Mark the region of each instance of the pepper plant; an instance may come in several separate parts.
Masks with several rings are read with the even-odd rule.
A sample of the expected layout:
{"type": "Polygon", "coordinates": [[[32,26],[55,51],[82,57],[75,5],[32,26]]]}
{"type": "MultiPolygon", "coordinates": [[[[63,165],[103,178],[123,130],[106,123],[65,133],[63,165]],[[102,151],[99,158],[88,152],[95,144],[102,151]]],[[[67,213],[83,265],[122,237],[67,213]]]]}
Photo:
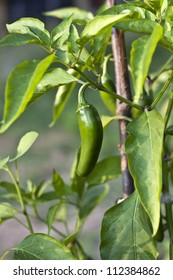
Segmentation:
{"type": "MultiPolygon", "coordinates": [[[[30,181],[26,190],[20,183],[17,167],[15,172],[11,165],[16,166],[21,157],[32,145],[39,134],[33,130],[24,135],[19,143],[15,157],[6,156],[0,160],[1,172],[7,172],[12,180],[0,182],[0,187],[6,191],[6,195],[1,195],[0,212],[1,223],[12,217],[19,221],[18,214],[23,214],[26,220],[21,222],[28,230],[28,236],[17,245],[9,250],[14,252],[14,259],[91,259],[80,244],[79,237],[85,221],[94,208],[104,199],[108,192],[108,183],[117,179],[121,174],[123,187],[122,196],[114,205],[109,205],[102,219],[100,239],[100,258],[104,260],[115,259],[153,260],[160,258],[158,242],[169,242],[169,258],[173,260],[173,214],[172,210],[173,154],[172,138],[173,132],[172,110],[173,104],[173,5],[172,0],[144,0],[130,1],[116,6],[116,1],[108,0],[96,14],[76,8],[64,8],[48,12],[45,14],[62,20],[50,31],[46,30],[44,23],[35,18],[23,18],[6,25],[9,34],[0,40],[0,46],[20,46],[26,44],[35,44],[44,49],[44,57],[22,62],[13,69],[6,82],[4,109],[0,130],[1,134],[9,129],[27,108],[40,99],[52,89],[57,88],[53,109],[52,127],[57,121],[74,90],[75,84],[79,85],[78,108],[71,106],[71,114],[78,116],[81,141],[71,169],[70,183],[66,183],[56,169],[53,172],[52,180],[36,185],[30,181]],[[119,144],[109,157],[98,159],[107,126],[113,122],[118,122],[119,129],[112,130],[112,138],[119,134],[119,144]],[[70,206],[76,208],[76,228],[72,231],[61,232],[53,223],[60,217],[67,229],[68,220],[63,213],[70,206]],[[109,113],[101,116],[97,104],[90,104],[87,97],[92,94],[102,99],[109,113]],[[48,234],[34,233],[32,222],[33,216],[47,224],[48,234]],[[51,203],[45,220],[39,215],[39,204],[51,203]],[[134,38],[130,47],[129,62],[127,60],[125,35],[130,33],[134,38]],[[167,54],[164,63],[160,60],[158,50],[167,54]],[[158,62],[156,70],[151,71],[155,55],[158,62]],[[115,80],[111,72],[115,73],[115,80]]],[[[5,252],[2,259],[9,253],[5,252]]]]}

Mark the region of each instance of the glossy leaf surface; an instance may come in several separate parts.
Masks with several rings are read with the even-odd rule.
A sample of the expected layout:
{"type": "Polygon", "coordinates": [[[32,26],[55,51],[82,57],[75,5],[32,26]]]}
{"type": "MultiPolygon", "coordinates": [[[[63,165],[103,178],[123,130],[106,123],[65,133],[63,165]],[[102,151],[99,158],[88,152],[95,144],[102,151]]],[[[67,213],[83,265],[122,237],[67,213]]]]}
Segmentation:
{"type": "Polygon", "coordinates": [[[38,136],[38,133],[34,131],[33,131],[26,133],[21,139],[18,145],[17,150],[16,156],[9,161],[13,161],[19,158],[28,151],[33,144],[36,140],[38,136]]]}
{"type": "Polygon", "coordinates": [[[125,145],[125,150],[127,155],[129,166],[130,171],[134,180],[135,186],[138,192],[141,202],[145,209],[148,214],[152,224],[153,230],[153,235],[156,234],[159,225],[160,217],[160,200],[162,184],[162,155],[163,145],[164,123],[163,119],[159,113],[153,110],[154,111],[145,111],[141,116],[130,123],[127,128],[129,135],[127,138],[125,145]]]}
{"type": "Polygon", "coordinates": [[[134,102],[137,103],[140,98],[141,98],[143,90],[144,83],[149,70],[149,69],[155,49],[156,49],[158,42],[161,38],[163,33],[163,29],[160,25],[156,25],[153,30],[153,31],[150,37],[146,36],[141,37],[133,42],[131,52],[130,58],[132,73],[132,77],[135,95],[134,98],[134,102]]]}
{"type": "Polygon", "coordinates": [[[23,62],[16,67],[9,76],[7,81],[5,95],[5,103],[4,114],[2,124],[0,131],[1,133],[8,129],[8,128],[25,110],[27,106],[33,95],[37,85],[41,79],[43,75],[52,62],[54,58],[54,54],[52,54],[40,61],[27,61],[23,62]]]}
{"type": "Polygon", "coordinates": [[[99,35],[104,32],[108,29],[109,30],[115,23],[124,19],[131,15],[131,13],[132,12],[128,11],[126,13],[118,15],[108,15],[102,16],[100,15],[96,17],[87,24],[82,33],[79,42],[79,44],[83,46],[91,40],[94,36],[99,35]]]}

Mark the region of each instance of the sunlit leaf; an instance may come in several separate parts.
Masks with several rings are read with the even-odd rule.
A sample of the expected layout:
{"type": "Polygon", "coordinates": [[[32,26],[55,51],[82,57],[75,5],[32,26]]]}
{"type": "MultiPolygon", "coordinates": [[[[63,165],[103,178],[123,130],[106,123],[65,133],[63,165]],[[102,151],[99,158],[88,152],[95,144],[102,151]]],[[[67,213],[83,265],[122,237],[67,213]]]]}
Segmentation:
{"type": "Polygon", "coordinates": [[[84,46],[87,43],[91,40],[94,36],[99,35],[104,32],[108,29],[109,30],[116,22],[121,21],[122,21],[122,19],[128,18],[131,14],[132,12],[130,11],[125,12],[127,13],[116,15],[110,15],[100,16],[102,15],[97,16],[87,24],[83,31],[82,31],[80,40],[78,41],[80,45],[84,46]]]}
{"type": "Polygon", "coordinates": [[[7,165],[5,164],[9,161],[9,157],[8,157],[1,159],[0,157],[0,169],[1,169],[5,166],[3,165],[7,165]]]}
{"type": "Polygon", "coordinates": [[[127,31],[142,34],[151,34],[154,28],[157,24],[157,23],[153,21],[148,19],[143,19],[144,18],[140,19],[134,19],[121,22],[116,23],[116,25],[115,25],[117,29],[122,29],[120,30],[127,31]]]}
{"type": "Polygon", "coordinates": [[[45,30],[44,23],[38,19],[29,17],[25,17],[27,18],[22,18],[10,24],[7,24],[6,26],[9,33],[16,33],[25,34],[29,34],[30,32],[28,28],[29,27],[34,27],[39,29],[43,31],[45,30]]]}
{"type": "Polygon", "coordinates": [[[72,14],[73,16],[73,22],[75,22],[81,24],[85,24],[89,21],[94,17],[92,13],[88,11],[83,10],[76,7],[69,7],[65,8],[61,8],[56,10],[50,11],[43,13],[47,16],[55,17],[57,18],[64,19],[70,17],[72,14]]]}
{"type": "Polygon", "coordinates": [[[153,8],[153,9],[160,10],[161,6],[162,6],[163,0],[144,0],[145,3],[149,6],[153,8]]]}
{"type": "Polygon", "coordinates": [[[67,18],[66,18],[52,30],[51,35],[51,39],[54,46],[56,43],[56,46],[61,47],[63,44],[67,39],[69,35],[69,32],[70,26],[72,23],[72,16],[71,16],[67,18]]]}
{"type": "Polygon", "coordinates": [[[0,46],[18,46],[26,44],[40,44],[40,43],[39,39],[36,38],[29,34],[17,34],[13,33],[15,34],[9,34],[5,36],[5,37],[0,40],[0,46]]]}
{"type": "Polygon", "coordinates": [[[38,133],[34,131],[33,131],[26,133],[21,139],[18,145],[17,150],[16,156],[14,158],[10,159],[10,162],[15,160],[19,158],[27,152],[36,140],[38,136],[38,133]]]}
{"type": "Polygon", "coordinates": [[[73,54],[77,54],[79,52],[80,48],[78,44],[77,43],[78,38],[79,40],[79,36],[77,28],[72,24],[69,37],[68,40],[68,51],[73,54]]]}
{"type": "Polygon", "coordinates": [[[5,101],[4,114],[2,124],[0,131],[1,133],[8,129],[8,128],[25,110],[27,106],[33,95],[37,85],[40,81],[43,75],[52,62],[54,58],[54,54],[52,54],[40,61],[27,61],[23,62],[15,68],[9,76],[7,81],[5,95],[5,101]]]}
{"type": "Polygon", "coordinates": [[[142,96],[144,83],[149,70],[153,55],[158,43],[161,38],[163,33],[163,29],[160,25],[156,25],[153,30],[153,31],[150,37],[146,36],[141,37],[133,42],[130,56],[130,60],[132,72],[132,76],[134,91],[135,92],[134,101],[136,103],[138,103],[138,101],[141,97],[142,96]]]}
{"type": "Polygon", "coordinates": [[[104,129],[112,122],[116,120],[125,120],[129,122],[133,121],[132,120],[131,118],[124,116],[114,116],[102,115],[101,118],[102,124],[104,129]]]}
{"type": "Polygon", "coordinates": [[[113,14],[111,15],[119,14],[125,10],[135,11],[136,13],[134,15],[135,17],[139,17],[139,15],[144,18],[145,16],[145,10],[148,10],[153,11],[153,9],[149,7],[148,6],[147,4],[137,1],[130,1],[130,3],[124,4],[124,3],[119,5],[115,5],[109,8],[102,12],[101,13],[100,15],[106,15],[113,14]]]}
{"type": "Polygon", "coordinates": [[[44,31],[34,26],[29,26],[31,27],[28,27],[31,32],[31,34],[35,35],[34,36],[38,37],[41,42],[42,42],[45,47],[46,45],[49,46],[51,45],[50,35],[48,31],[46,30],[44,30],[44,31]]]}
{"type": "Polygon", "coordinates": [[[68,84],[73,82],[77,82],[78,80],[77,78],[70,74],[70,71],[68,71],[68,72],[61,68],[56,68],[48,71],[43,77],[37,86],[36,90],[36,94],[37,93],[41,92],[42,93],[47,91],[55,87],[57,87],[64,84],[68,84]]]}

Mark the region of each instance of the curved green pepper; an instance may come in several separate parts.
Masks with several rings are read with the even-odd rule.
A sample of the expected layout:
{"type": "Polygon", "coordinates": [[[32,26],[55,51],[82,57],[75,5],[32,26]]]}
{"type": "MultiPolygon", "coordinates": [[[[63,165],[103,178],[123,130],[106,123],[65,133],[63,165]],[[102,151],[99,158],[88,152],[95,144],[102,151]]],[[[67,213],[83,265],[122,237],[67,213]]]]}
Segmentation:
{"type": "Polygon", "coordinates": [[[77,174],[82,177],[83,177],[89,174],[93,169],[97,161],[101,148],[103,137],[103,129],[99,114],[98,113],[96,109],[91,105],[87,103],[83,95],[85,90],[88,86],[89,85],[88,83],[83,85],[79,91],[78,98],[78,107],[77,111],[78,117],[78,121],[81,139],[81,148],[78,165],[77,166],[77,174]]]}

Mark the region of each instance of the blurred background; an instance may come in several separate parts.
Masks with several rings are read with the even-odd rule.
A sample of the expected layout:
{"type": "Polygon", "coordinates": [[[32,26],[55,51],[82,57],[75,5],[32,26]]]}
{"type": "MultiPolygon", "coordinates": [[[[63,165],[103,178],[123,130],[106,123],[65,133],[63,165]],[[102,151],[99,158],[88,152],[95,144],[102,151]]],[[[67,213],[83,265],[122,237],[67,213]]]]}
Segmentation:
{"type": "MultiPolygon", "coordinates": [[[[0,156],[5,157],[8,155],[13,155],[20,139],[26,132],[34,130],[39,133],[39,137],[28,153],[19,160],[19,169],[22,186],[26,188],[26,180],[30,180],[37,184],[43,180],[47,180],[51,179],[53,169],[57,170],[68,184],[71,166],[73,162],[75,153],[80,143],[76,114],[77,102],[77,95],[78,87],[76,87],[66,107],[55,126],[50,129],[49,126],[52,120],[52,107],[56,91],[52,91],[43,97],[39,102],[35,102],[4,134],[0,135],[0,156]]],[[[44,17],[42,12],[69,6],[74,6],[91,11],[95,13],[104,1],[102,0],[88,0],[86,1],[76,0],[0,0],[0,39],[6,34],[5,24],[15,21],[22,17],[36,17],[45,22],[47,30],[57,25],[58,20],[53,18],[44,17]]],[[[121,177],[117,180],[110,183],[110,192],[105,200],[96,208],[88,219],[81,235],[81,241],[89,254],[95,259],[99,259],[99,231],[103,214],[107,208],[112,206],[115,202],[117,198],[121,196],[122,190],[121,177]]],[[[45,56],[45,51],[34,45],[29,46],[11,47],[0,47],[0,116],[2,120],[5,87],[6,79],[14,67],[24,60],[35,59],[40,59],[45,56]]],[[[14,220],[9,220],[0,225],[0,256],[5,251],[19,243],[29,233],[14,220]]],[[[118,144],[119,140],[116,131],[117,125],[114,121],[105,132],[103,146],[100,158],[107,156],[118,154],[118,144]],[[114,129],[115,132],[114,137],[112,132],[114,129]]],[[[47,232],[47,227],[37,221],[33,221],[35,232],[47,232]]],[[[135,36],[131,34],[126,34],[127,46],[127,55],[129,56],[131,43],[135,36]]],[[[97,110],[102,114],[108,113],[104,107],[101,101],[97,99],[97,110]]],[[[169,54],[163,51],[159,55],[160,62],[165,60],[169,54]]],[[[0,171],[0,181],[9,179],[3,171],[0,171]]],[[[41,209],[41,213],[46,214],[47,209],[44,205],[41,209]]],[[[69,213],[70,222],[73,227],[73,215],[69,213]]],[[[153,62],[153,72],[157,67],[157,61],[153,62]]],[[[91,96],[92,101],[95,102],[95,97],[91,96]]],[[[112,71],[111,76],[115,75],[112,71]]],[[[119,3],[124,1],[118,1],[119,3]]]]}

